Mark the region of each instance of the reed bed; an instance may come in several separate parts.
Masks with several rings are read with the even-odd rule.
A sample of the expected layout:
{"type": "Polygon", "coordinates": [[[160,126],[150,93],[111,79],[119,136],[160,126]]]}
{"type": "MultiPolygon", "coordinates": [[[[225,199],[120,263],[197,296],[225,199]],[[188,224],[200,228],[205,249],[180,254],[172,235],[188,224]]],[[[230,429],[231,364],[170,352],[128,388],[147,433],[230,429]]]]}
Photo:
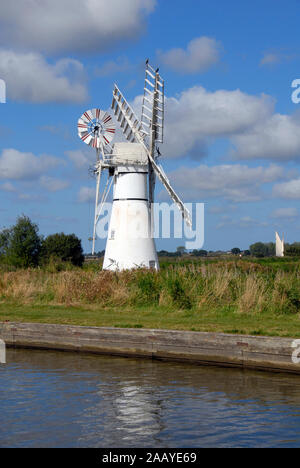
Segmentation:
{"type": "Polygon", "coordinates": [[[119,273],[100,271],[96,268],[84,269],[68,269],[64,271],[53,271],[38,269],[0,272],[0,303],[64,305],[71,306],[94,304],[100,307],[140,307],[149,306],[164,310],[169,307],[179,310],[199,311],[203,310],[230,309],[240,314],[258,314],[266,311],[276,314],[296,314],[300,312],[300,269],[289,272],[272,270],[260,264],[242,261],[211,264],[170,265],[158,272],[146,270],[127,271],[119,273]]]}

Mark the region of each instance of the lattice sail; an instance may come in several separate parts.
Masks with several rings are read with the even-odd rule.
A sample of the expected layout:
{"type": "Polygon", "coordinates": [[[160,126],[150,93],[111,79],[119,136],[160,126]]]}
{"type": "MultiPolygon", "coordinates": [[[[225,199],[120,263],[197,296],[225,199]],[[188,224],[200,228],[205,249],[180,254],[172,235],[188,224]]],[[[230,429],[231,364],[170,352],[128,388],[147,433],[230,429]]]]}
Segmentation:
{"type": "Polygon", "coordinates": [[[136,142],[141,144],[147,153],[152,169],[166,189],[174,203],[176,204],[188,226],[192,227],[192,223],[190,213],[172,187],[168,178],[160,165],[155,161],[154,148],[156,143],[163,141],[164,109],[164,82],[161,78],[157,69],[156,71],[146,62],[146,74],[142,114],[141,122],[136,116],[133,110],[124,97],[116,84],[113,93],[112,108],[115,115],[125,136],[129,142],[136,142]],[[149,136],[150,146],[144,141],[147,135],[149,136]]]}
{"type": "Polygon", "coordinates": [[[141,122],[136,117],[133,111],[121,93],[117,86],[114,88],[112,108],[119,122],[121,122],[123,132],[129,141],[135,141],[143,146],[147,154],[155,173],[166,189],[174,203],[176,204],[188,226],[192,227],[192,223],[190,213],[172,187],[169,180],[163,170],[161,166],[157,164],[154,157],[144,141],[145,133],[142,129],[141,122]]]}
{"type": "Polygon", "coordinates": [[[140,139],[144,140],[146,134],[139,119],[136,116],[133,110],[124,97],[119,88],[115,85],[113,93],[113,98],[111,107],[114,113],[127,140],[130,142],[138,141],[136,138],[137,133],[139,135],[140,139]]]}
{"type": "Polygon", "coordinates": [[[164,81],[159,74],[158,70],[154,70],[146,61],[145,81],[141,121],[144,131],[151,136],[153,143],[163,143],[164,131],[164,81]]]}
{"type": "Polygon", "coordinates": [[[157,164],[152,156],[148,150],[148,155],[151,162],[154,170],[159,179],[166,189],[170,196],[173,201],[181,212],[183,218],[189,227],[192,228],[192,222],[190,213],[180,198],[172,187],[170,182],[163,169],[162,166],[157,164]]]}

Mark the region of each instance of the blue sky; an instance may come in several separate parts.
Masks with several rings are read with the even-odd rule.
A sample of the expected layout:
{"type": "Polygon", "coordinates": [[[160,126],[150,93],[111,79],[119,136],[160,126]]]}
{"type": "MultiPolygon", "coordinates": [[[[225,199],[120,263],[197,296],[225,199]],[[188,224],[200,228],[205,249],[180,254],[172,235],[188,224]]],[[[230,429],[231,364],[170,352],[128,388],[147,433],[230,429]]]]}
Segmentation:
{"type": "MultiPolygon", "coordinates": [[[[129,101],[136,104],[143,90],[144,62],[148,57],[154,66],[159,66],[166,83],[166,139],[161,151],[163,155],[162,163],[179,195],[187,202],[205,202],[205,248],[209,250],[228,249],[237,246],[244,249],[257,240],[273,241],[275,229],[284,233],[287,242],[300,241],[299,203],[300,197],[300,106],[291,102],[292,80],[300,78],[299,1],[230,1],[124,0],[18,0],[9,3],[0,0],[0,78],[5,80],[7,88],[7,103],[0,105],[0,229],[14,223],[17,216],[24,213],[39,224],[41,233],[45,235],[55,232],[75,233],[82,239],[85,250],[90,250],[94,203],[92,198],[95,182],[87,170],[94,160],[94,153],[78,139],[76,124],[81,114],[90,107],[110,108],[113,83],[117,82],[129,101]]],[[[157,240],[158,249],[174,250],[183,242],[176,240],[157,240]]],[[[158,183],[156,194],[158,200],[165,200],[163,189],[158,183]]],[[[106,244],[99,240],[97,247],[101,251],[106,244]]]]}

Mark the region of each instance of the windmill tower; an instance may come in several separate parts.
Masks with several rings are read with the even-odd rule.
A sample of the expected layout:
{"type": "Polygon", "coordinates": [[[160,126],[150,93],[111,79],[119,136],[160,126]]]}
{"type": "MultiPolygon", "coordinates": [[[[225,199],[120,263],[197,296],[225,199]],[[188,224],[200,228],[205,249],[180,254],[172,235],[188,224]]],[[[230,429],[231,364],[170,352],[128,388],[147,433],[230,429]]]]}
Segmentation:
{"type": "Polygon", "coordinates": [[[276,250],[276,256],[279,257],[284,257],[284,236],[281,241],[279,234],[276,232],[275,232],[276,250]]]}
{"type": "Polygon", "coordinates": [[[111,145],[115,130],[110,114],[97,109],[85,112],[78,122],[78,134],[83,141],[96,149],[97,160],[95,167],[95,173],[97,177],[96,200],[93,240],[93,255],[95,251],[96,228],[102,209],[113,182],[113,201],[103,268],[109,270],[121,270],[141,267],[159,269],[159,265],[153,235],[153,211],[155,180],[157,176],[181,212],[186,223],[191,227],[191,219],[190,214],[179,197],[173,189],[162,167],[158,162],[159,150],[156,145],[163,142],[164,118],[164,82],[160,76],[158,69],[154,70],[147,61],[146,64],[144,92],[141,119],[139,120],[116,84],[114,87],[111,107],[127,142],[117,142],[111,145]],[[102,171],[108,169],[109,176],[99,204],[99,192],[102,171]]]}

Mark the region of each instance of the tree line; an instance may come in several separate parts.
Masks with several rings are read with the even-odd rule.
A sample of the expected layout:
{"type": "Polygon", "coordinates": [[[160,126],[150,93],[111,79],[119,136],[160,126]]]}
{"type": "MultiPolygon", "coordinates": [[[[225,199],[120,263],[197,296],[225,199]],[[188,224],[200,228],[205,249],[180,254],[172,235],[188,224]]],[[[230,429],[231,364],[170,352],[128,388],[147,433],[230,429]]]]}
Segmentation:
{"type": "MultiPolygon", "coordinates": [[[[250,252],[252,256],[259,257],[268,257],[275,256],[276,252],[276,247],[275,243],[272,242],[268,243],[259,242],[252,244],[250,247],[250,252]]],[[[285,243],[284,252],[285,256],[300,256],[300,242],[296,242],[292,244],[285,243]]]]}
{"type": "MultiPolygon", "coordinates": [[[[46,237],[39,235],[39,230],[38,225],[32,222],[28,216],[22,216],[17,219],[16,224],[9,228],[3,229],[0,233],[0,263],[18,268],[27,268],[31,267],[44,266],[52,262],[68,262],[75,266],[82,266],[84,261],[84,256],[81,241],[75,234],[56,233],[46,237]]],[[[276,248],[273,242],[266,243],[258,242],[251,245],[248,250],[241,251],[237,246],[230,250],[233,255],[238,255],[260,257],[271,257],[275,255],[276,248]]],[[[285,245],[285,255],[290,256],[300,256],[300,242],[285,245]]],[[[161,257],[179,257],[187,253],[183,246],[179,246],[176,252],[169,252],[163,249],[157,253],[161,257]]],[[[219,251],[215,252],[201,249],[190,252],[192,256],[203,257],[215,255],[224,255],[226,252],[219,251]]],[[[104,256],[104,251],[98,253],[98,257],[104,256]]]]}
{"type": "MultiPolygon", "coordinates": [[[[251,245],[250,245],[249,249],[243,250],[237,247],[232,248],[231,251],[209,251],[201,249],[199,250],[194,250],[188,253],[183,246],[178,247],[176,252],[169,252],[165,250],[158,251],[158,256],[165,257],[179,257],[187,254],[198,257],[217,256],[222,256],[230,253],[233,255],[258,257],[258,258],[275,256],[276,252],[276,244],[272,242],[266,243],[261,242],[257,242],[251,245]]],[[[292,244],[285,243],[285,251],[285,256],[300,256],[300,242],[296,242],[292,244]]]]}
{"type": "Polygon", "coordinates": [[[52,261],[56,261],[69,262],[76,266],[82,266],[84,259],[83,251],[80,239],[74,234],[67,235],[63,233],[57,233],[44,237],[40,235],[38,225],[34,223],[26,216],[20,216],[15,225],[0,231],[0,263],[18,268],[27,268],[47,265],[52,261]]]}

